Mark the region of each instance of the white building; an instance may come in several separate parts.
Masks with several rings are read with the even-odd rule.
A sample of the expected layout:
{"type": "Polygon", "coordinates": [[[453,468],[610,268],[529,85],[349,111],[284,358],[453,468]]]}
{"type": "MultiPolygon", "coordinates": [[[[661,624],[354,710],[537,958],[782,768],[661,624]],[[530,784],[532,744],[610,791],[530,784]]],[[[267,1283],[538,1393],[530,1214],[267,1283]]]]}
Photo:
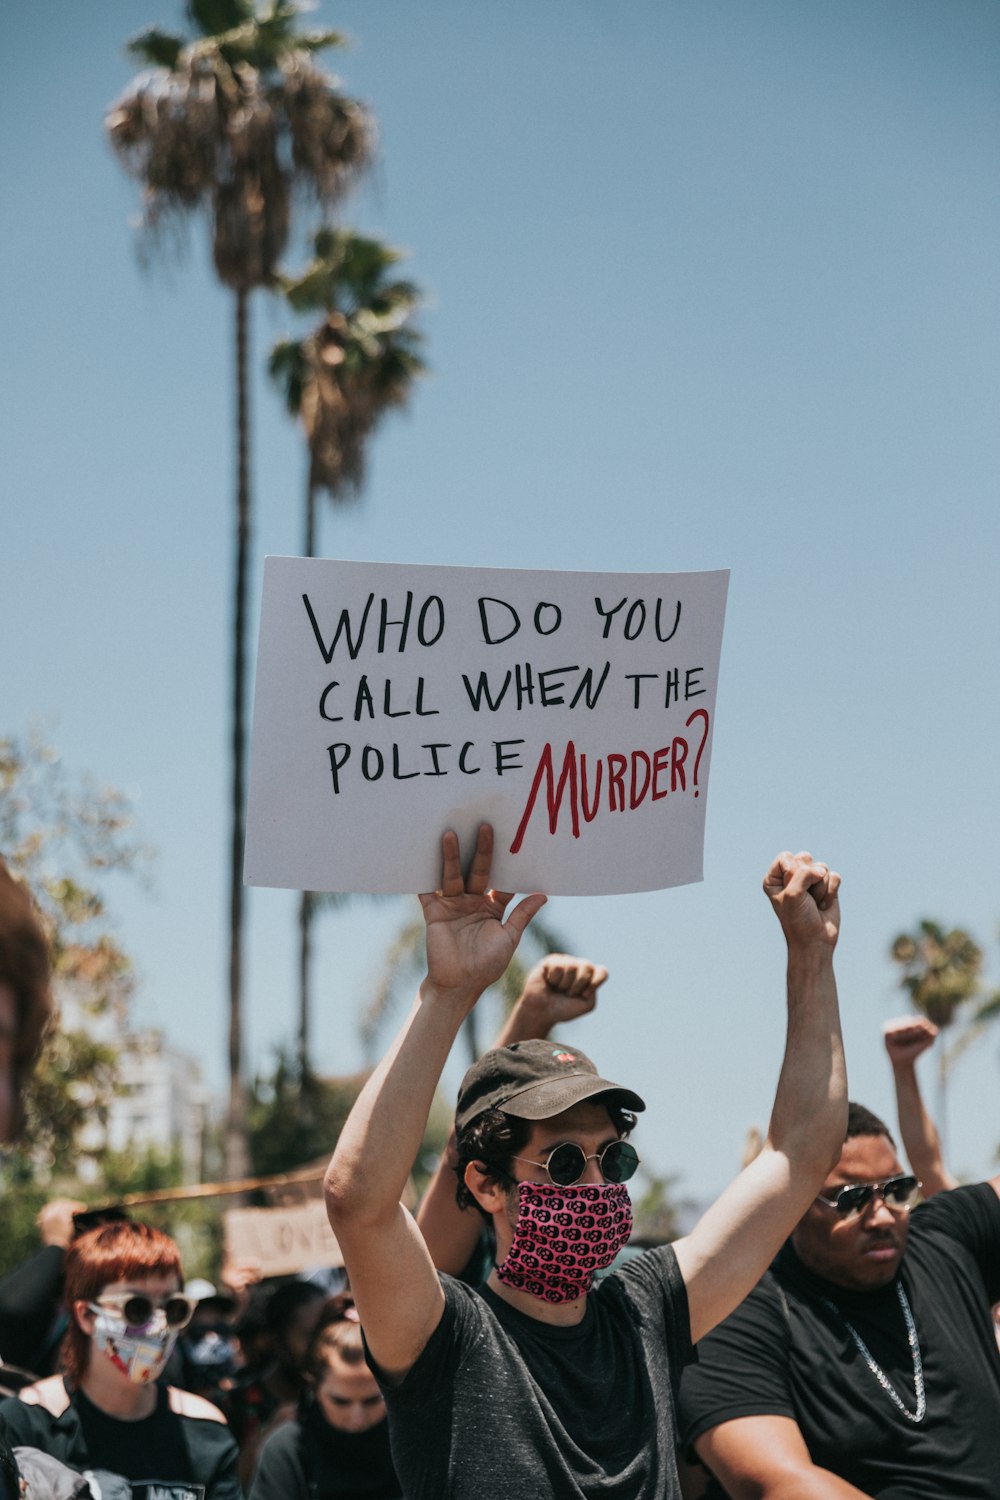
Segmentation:
{"type": "Polygon", "coordinates": [[[127,1037],[121,1049],[120,1076],[123,1092],[111,1101],[107,1123],[107,1145],[114,1150],[153,1148],[164,1154],[178,1152],[182,1166],[182,1183],[200,1182],[204,1137],[210,1100],[196,1059],[172,1046],[159,1031],[153,1030],[127,1037]]]}

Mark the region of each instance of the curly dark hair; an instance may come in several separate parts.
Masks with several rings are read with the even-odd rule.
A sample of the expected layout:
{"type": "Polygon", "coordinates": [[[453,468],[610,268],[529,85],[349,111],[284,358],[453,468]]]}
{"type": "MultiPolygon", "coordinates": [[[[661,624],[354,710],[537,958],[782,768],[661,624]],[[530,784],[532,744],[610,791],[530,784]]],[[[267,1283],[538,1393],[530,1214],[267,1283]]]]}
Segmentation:
{"type": "MultiPolygon", "coordinates": [[[[511,1159],[522,1151],[530,1138],[533,1124],[538,1123],[510,1115],[499,1109],[491,1109],[478,1116],[457,1135],[455,1170],[457,1179],[456,1200],[461,1209],[475,1207],[486,1222],[491,1222],[491,1216],[483,1209],[467,1186],[465,1180],[466,1167],[472,1162],[483,1183],[498,1183],[506,1189],[512,1188],[515,1181],[511,1168],[511,1159]]],[[[620,1137],[626,1138],[636,1126],[635,1114],[617,1104],[603,1099],[613,1128],[620,1137]]]]}

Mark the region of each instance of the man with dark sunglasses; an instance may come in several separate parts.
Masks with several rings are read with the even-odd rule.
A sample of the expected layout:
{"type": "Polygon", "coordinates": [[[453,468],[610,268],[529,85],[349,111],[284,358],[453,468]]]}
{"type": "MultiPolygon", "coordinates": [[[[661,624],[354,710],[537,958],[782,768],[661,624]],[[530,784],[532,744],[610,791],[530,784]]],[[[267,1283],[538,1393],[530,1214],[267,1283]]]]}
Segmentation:
{"type": "Polygon", "coordinates": [[[1000,1180],[940,1193],[916,1207],[921,1184],[903,1170],[887,1126],[864,1107],[851,1103],[842,1156],[768,1272],[742,1305],[702,1343],[697,1366],[685,1372],[681,1389],[682,1436],[713,1476],[703,1495],[741,1500],[822,1500],[919,1495],[930,1500],[996,1500],[1000,1470],[1000,1372],[989,1307],[1000,1297],[1000,1180]]]}
{"type": "Polygon", "coordinates": [[[456,835],[444,835],[441,888],[421,898],[427,927],[428,975],[402,1032],[364,1089],[340,1137],[325,1180],[328,1210],[346,1262],[372,1366],[385,1394],[396,1468],[408,1500],[478,1500],[486,1493],[526,1500],[678,1500],[673,1387],[696,1342],[746,1295],[822,1183],[844,1132],[846,1089],[832,958],[839,928],[838,876],[807,854],[778,856],[764,882],[788,945],[788,1031],[767,1146],[683,1241],[638,1255],[591,1290],[593,1277],[629,1235],[630,1211],[626,1182],[638,1161],[627,1135],[645,1104],[635,1092],[603,1077],[577,1049],[539,1040],[492,1051],[469,1071],[460,1091],[456,1120],[459,1192],[491,1221],[496,1239],[495,1267],[479,1290],[437,1273],[427,1243],[400,1203],[444,1063],[462,1024],[484,990],[502,975],[543,896],[528,896],[505,917],[513,896],[490,889],[492,830],[482,826],[467,876],[463,874],[456,835]]]}

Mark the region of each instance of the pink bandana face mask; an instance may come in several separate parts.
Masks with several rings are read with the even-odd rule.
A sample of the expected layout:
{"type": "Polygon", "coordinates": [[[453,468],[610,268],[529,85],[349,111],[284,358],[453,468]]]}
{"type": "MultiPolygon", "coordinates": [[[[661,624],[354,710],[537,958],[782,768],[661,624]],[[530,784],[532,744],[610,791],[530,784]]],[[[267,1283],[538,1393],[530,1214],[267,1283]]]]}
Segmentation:
{"type": "Polygon", "coordinates": [[[519,1184],[518,1214],[510,1250],[496,1271],[501,1283],[554,1304],[572,1302],[590,1290],[595,1272],[610,1265],[632,1231],[631,1203],[625,1184],[559,1186],[545,1183],[523,1182],[519,1184]]]}

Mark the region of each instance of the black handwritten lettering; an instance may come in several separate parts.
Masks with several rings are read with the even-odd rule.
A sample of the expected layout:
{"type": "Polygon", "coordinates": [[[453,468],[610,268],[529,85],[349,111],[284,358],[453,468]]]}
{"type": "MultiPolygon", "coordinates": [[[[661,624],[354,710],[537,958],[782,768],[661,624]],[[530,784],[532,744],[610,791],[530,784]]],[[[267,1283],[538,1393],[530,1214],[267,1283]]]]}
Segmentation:
{"type": "Polygon", "coordinates": [[[373,781],[380,779],[384,771],[384,758],[381,752],[375,747],[367,744],[362,751],[361,765],[362,773],[366,780],[373,781]]]}
{"type": "Polygon", "coordinates": [[[508,670],[504,678],[502,686],[497,690],[495,698],[491,695],[488,676],[484,670],[480,673],[478,685],[474,688],[466,675],[462,674],[463,682],[474,711],[478,712],[484,697],[490,711],[495,712],[501,705],[512,678],[512,672],[508,670]]]}
{"type": "Polygon", "coordinates": [[[654,626],[657,639],[661,642],[668,642],[676,632],[680,622],[682,605],[680,600],[676,600],[676,605],[673,625],[668,634],[664,635],[661,630],[661,608],[664,601],[658,597],[656,605],[654,626]]]}
{"type": "Polygon", "coordinates": [[[634,682],[634,708],[638,709],[640,705],[641,681],[645,679],[651,679],[655,680],[659,675],[656,673],[637,673],[633,674],[625,674],[626,679],[634,682]]]}
{"type": "Polygon", "coordinates": [[[388,615],[388,602],[383,596],[380,606],[380,621],[377,651],[381,654],[385,651],[386,635],[387,630],[390,625],[400,627],[400,635],[398,645],[398,650],[401,654],[405,649],[413,600],[413,592],[408,590],[406,594],[406,601],[402,618],[398,620],[389,620],[388,615]]]}
{"type": "Polygon", "coordinates": [[[483,637],[486,644],[496,644],[504,642],[517,633],[520,628],[520,618],[514,607],[502,600],[489,596],[480,596],[478,603],[483,632],[483,637]],[[499,605],[501,609],[506,610],[513,621],[512,627],[504,635],[492,635],[489,611],[485,608],[489,604],[499,605]]]}
{"type": "Polygon", "coordinates": [[[338,681],[331,681],[324,690],[320,698],[319,709],[320,716],[331,722],[342,722],[343,715],[336,715],[327,713],[326,708],[328,696],[340,685],[338,681]]]}
{"type": "Polygon", "coordinates": [[[370,592],[362,615],[356,642],[352,637],[350,615],[347,607],[342,610],[335,632],[328,647],[325,643],[308,595],[304,593],[302,597],[319,648],[326,664],[330,664],[339,639],[343,633],[349,654],[352,660],[356,659],[362,645],[368,617],[375,595],[370,592]]]}
{"type": "Polygon", "coordinates": [[[543,601],[536,606],[534,613],[534,626],[537,634],[545,636],[550,635],[560,628],[562,620],[562,612],[559,606],[554,603],[543,601]],[[548,629],[544,629],[541,622],[543,611],[554,612],[554,621],[548,629]]]}
{"type": "Polygon", "coordinates": [[[501,777],[508,770],[523,769],[521,761],[515,758],[516,752],[507,750],[507,746],[518,746],[524,743],[523,739],[494,741],[495,752],[496,774],[501,777]]]}
{"type": "Polygon", "coordinates": [[[339,794],[340,789],[339,778],[339,772],[351,756],[351,746],[345,742],[339,742],[328,746],[328,752],[335,794],[339,794]]]}
{"type": "Polygon", "coordinates": [[[608,676],[610,668],[610,662],[606,661],[597,686],[593,686],[593,667],[588,667],[585,671],[580,683],[570,702],[570,707],[575,709],[582,695],[585,699],[587,708],[592,710],[596,705],[608,676]]]}

